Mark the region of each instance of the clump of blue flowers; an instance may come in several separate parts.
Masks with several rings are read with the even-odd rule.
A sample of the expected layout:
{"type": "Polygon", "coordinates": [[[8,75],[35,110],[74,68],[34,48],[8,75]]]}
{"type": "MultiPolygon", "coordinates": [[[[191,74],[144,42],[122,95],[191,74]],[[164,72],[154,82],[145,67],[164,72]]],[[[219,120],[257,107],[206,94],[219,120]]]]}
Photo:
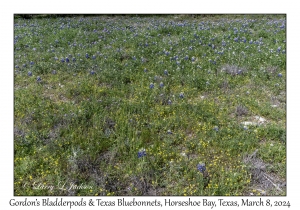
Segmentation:
{"type": "Polygon", "coordinates": [[[154,88],[154,84],[152,83],[150,83],[150,87],[149,85],[150,89],[152,89],[154,88]]]}
{"type": "Polygon", "coordinates": [[[206,169],[205,163],[200,163],[197,165],[197,169],[202,173],[204,173],[206,169]]]}
{"type": "Polygon", "coordinates": [[[180,98],[184,98],[184,93],[181,92],[179,95],[180,98]]]}
{"type": "Polygon", "coordinates": [[[146,152],[145,149],[141,149],[138,153],[138,158],[142,158],[142,157],[146,156],[146,152]]]}

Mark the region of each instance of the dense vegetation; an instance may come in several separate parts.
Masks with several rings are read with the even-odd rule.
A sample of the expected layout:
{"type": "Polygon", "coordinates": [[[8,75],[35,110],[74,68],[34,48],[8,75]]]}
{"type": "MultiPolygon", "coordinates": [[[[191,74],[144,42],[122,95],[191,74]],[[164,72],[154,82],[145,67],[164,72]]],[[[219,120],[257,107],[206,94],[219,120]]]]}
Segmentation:
{"type": "Polygon", "coordinates": [[[55,17],[48,15],[24,18],[16,14],[14,30],[14,195],[262,195],[285,195],[286,159],[286,39],[285,16],[271,15],[218,15],[214,16],[190,15],[162,15],[154,16],[114,15],[55,17]],[[61,183],[90,186],[84,189],[58,189],[61,183]],[[45,188],[54,184],[54,189],[45,188]]]}

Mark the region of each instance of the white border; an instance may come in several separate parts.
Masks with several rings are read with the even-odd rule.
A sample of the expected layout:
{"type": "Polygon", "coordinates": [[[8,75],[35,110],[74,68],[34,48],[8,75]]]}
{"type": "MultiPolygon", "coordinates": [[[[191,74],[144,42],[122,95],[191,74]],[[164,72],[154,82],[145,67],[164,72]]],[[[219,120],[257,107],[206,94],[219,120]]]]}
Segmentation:
{"type": "MultiPolygon", "coordinates": [[[[287,14],[287,103],[287,157],[288,161],[287,172],[287,197],[268,197],[273,200],[289,200],[292,205],[290,209],[296,209],[300,207],[298,196],[300,187],[298,177],[300,171],[297,164],[299,156],[299,141],[297,133],[299,125],[297,117],[299,116],[300,108],[298,98],[299,96],[297,87],[300,69],[299,66],[299,13],[296,8],[300,8],[292,2],[271,0],[263,1],[259,0],[245,1],[236,0],[232,1],[217,0],[211,1],[192,1],[188,0],[182,1],[164,1],[160,0],[148,1],[79,1],[60,1],[56,0],[48,1],[22,1],[19,0],[6,3],[1,2],[1,25],[0,23],[1,31],[0,35],[1,47],[1,72],[0,83],[1,97],[0,120],[1,137],[0,158],[2,167],[1,171],[0,188],[0,206],[6,209],[11,208],[8,204],[9,200],[13,198],[13,14],[16,13],[105,13],[129,13],[133,14],[140,13],[146,13],[150,14],[157,13],[220,13],[218,14],[227,13],[237,14],[252,13],[278,13],[287,14]]],[[[230,200],[239,200],[243,197],[226,197],[230,200]]],[[[208,200],[216,200],[222,197],[206,197],[208,200]]],[[[175,200],[182,200],[187,199],[180,197],[171,197],[175,200]]],[[[143,198],[152,200],[156,197],[145,197],[143,198]]],[[[78,198],[72,197],[67,200],[78,200],[78,198]]],[[[162,200],[166,197],[157,197],[158,199],[162,200]]],[[[89,201],[89,196],[84,198],[89,201]]],[[[196,200],[198,198],[194,197],[192,199],[196,200]]],[[[199,197],[200,200],[205,197],[199,197]]]]}

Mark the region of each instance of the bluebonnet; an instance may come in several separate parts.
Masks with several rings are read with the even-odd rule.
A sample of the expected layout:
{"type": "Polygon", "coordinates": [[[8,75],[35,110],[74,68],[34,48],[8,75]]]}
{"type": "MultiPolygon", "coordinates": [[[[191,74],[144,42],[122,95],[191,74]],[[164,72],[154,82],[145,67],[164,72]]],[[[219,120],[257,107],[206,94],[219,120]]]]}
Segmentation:
{"type": "Polygon", "coordinates": [[[31,60],[30,65],[34,65],[34,62],[32,61],[31,60]]]}
{"type": "Polygon", "coordinates": [[[168,103],[169,106],[170,104],[171,106],[172,102],[169,98],[168,103]]]}
{"type": "Polygon", "coordinates": [[[32,76],[32,72],[30,70],[27,75],[30,76],[32,76]]]}
{"type": "Polygon", "coordinates": [[[56,74],[57,73],[55,69],[54,71],[53,69],[52,74],[56,74]]]}
{"type": "Polygon", "coordinates": [[[161,88],[165,86],[164,85],[163,82],[160,82],[160,86],[161,88]]]}
{"type": "Polygon", "coordinates": [[[19,68],[18,64],[17,66],[16,64],[15,68],[19,68]]]}
{"type": "Polygon", "coordinates": [[[181,92],[179,95],[180,98],[184,98],[184,94],[181,92]]]}
{"type": "Polygon", "coordinates": [[[168,71],[166,70],[164,70],[164,74],[167,75],[168,75],[168,71]]]}
{"type": "Polygon", "coordinates": [[[94,55],[93,54],[92,59],[96,59],[96,56],[94,55]]]}
{"type": "Polygon", "coordinates": [[[89,58],[89,56],[87,52],[85,56],[87,58],[89,58]]]}
{"type": "Polygon", "coordinates": [[[188,60],[189,58],[189,56],[187,54],[185,57],[185,60],[188,60]]]}
{"type": "Polygon", "coordinates": [[[152,89],[154,88],[154,84],[152,83],[150,83],[150,87],[149,85],[150,89],[152,89]]]}
{"type": "Polygon", "coordinates": [[[171,130],[169,129],[167,132],[167,134],[173,134],[171,130]]]}
{"type": "Polygon", "coordinates": [[[53,58],[56,60],[58,60],[58,58],[56,57],[53,58]]]}
{"type": "Polygon", "coordinates": [[[218,125],[217,127],[216,125],[213,129],[216,131],[219,131],[218,125]]]}
{"type": "Polygon", "coordinates": [[[39,76],[37,76],[37,81],[40,82],[41,81],[41,77],[39,76]]]}
{"type": "Polygon", "coordinates": [[[76,60],[76,58],[74,56],[73,59],[72,59],[74,63],[76,60]]]}
{"type": "Polygon", "coordinates": [[[192,63],[193,62],[196,60],[194,56],[191,58],[192,63]]]}
{"type": "Polygon", "coordinates": [[[147,69],[145,67],[144,72],[147,72],[147,69]]]}
{"type": "Polygon", "coordinates": [[[62,58],[61,61],[63,64],[65,62],[64,58],[62,58]]]}
{"type": "Polygon", "coordinates": [[[281,47],[278,47],[277,50],[278,54],[281,50],[281,47]]]}
{"type": "Polygon", "coordinates": [[[69,58],[67,56],[66,59],[65,59],[68,64],[69,62],[69,58]]]}
{"type": "Polygon", "coordinates": [[[89,74],[94,75],[95,73],[95,71],[93,70],[89,72],[91,73],[89,74]]]}
{"type": "Polygon", "coordinates": [[[23,67],[26,67],[27,65],[28,64],[23,64],[23,67]]]}
{"type": "Polygon", "coordinates": [[[278,77],[282,77],[282,73],[280,73],[279,72],[278,77]]]}
{"type": "Polygon", "coordinates": [[[205,163],[202,163],[197,165],[197,169],[202,173],[204,173],[206,169],[205,163]]]}
{"type": "Polygon", "coordinates": [[[138,158],[140,158],[146,156],[146,152],[145,149],[141,149],[143,150],[138,151],[138,158]]]}

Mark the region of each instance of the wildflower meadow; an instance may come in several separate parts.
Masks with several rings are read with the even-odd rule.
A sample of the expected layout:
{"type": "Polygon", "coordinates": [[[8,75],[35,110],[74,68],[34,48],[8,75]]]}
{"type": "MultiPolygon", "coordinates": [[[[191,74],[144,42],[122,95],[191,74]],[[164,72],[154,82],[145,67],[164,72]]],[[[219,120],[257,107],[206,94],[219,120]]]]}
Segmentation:
{"type": "Polygon", "coordinates": [[[186,14],[168,15],[23,15],[14,14],[14,196],[21,196],[110,196],[168,195],[193,196],[229,196],[286,195],[286,15],[229,15],[190,15],[186,14]]]}

